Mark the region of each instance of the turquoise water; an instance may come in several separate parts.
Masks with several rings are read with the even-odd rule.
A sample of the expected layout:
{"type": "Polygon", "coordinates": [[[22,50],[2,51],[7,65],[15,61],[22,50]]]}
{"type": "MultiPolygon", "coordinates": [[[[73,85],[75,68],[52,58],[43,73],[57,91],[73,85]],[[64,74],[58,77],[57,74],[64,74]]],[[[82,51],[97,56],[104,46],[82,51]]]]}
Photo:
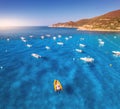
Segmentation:
{"type": "Polygon", "coordinates": [[[74,29],[52,28],[44,27],[28,27],[22,28],[0,31],[0,109],[120,109],[120,57],[113,56],[112,51],[120,51],[120,33],[98,32],[92,32],[78,31],[74,29]],[[59,92],[55,92],[53,88],[53,83],[54,79],[58,79],[61,83],[63,87],[63,91],[59,92]],[[85,62],[79,59],[82,57],[90,57],[94,58],[94,62],[90,63],[85,62]],[[35,52],[37,54],[42,56],[38,59],[30,55],[35,52]],[[100,46],[98,40],[98,39],[102,39],[104,41],[104,45],[100,46]],[[27,41],[28,42],[24,42],[19,38],[24,36],[27,41]],[[75,49],[80,49],[84,52],[80,53],[75,51],[75,49]],[[85,44],[86,46],[82,48],[78,44],[85,44]],[[63,45],[58,45],[57,42],[63,42],[63,45]],[[27,47],[26,44],[31,44],[33,47],[27,47]],[[50,47],[50,49],[45,49],[46,45],[50,47]],[[44,39],[39,38],[45,35],[44,39]],[[53,40],[53,37],[56,37],[56,40],[53,40]],[[60,34],[63,37],[59,38],[60,34]],[[32,35],[34,37],[28,37],[32,35]],[[65,40],[67,36],[68,40],[65,40]]]}

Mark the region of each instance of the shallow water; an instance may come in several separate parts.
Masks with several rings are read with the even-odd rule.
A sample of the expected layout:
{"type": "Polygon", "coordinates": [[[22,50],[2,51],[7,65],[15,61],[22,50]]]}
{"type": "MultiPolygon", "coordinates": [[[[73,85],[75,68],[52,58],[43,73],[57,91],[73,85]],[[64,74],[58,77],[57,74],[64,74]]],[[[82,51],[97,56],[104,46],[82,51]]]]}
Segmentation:
{"type": "Polygon", "coordinates": [[[28,27],[23,28],[0,31],[0,109],[120,109],[120,57],[113,56],[112,51],[120,51],[120,33],[98,32],[92,32],[78,31],[74,29],[52,28],[44,27],[28,27]],[[63,91],[59,93],[54,92],[53,85],[54,79],[58,79],[61,83],[63,87],[63,91]],[[88,56],[94,58],[94,63],[86,63],[79,59],[82,57],[86,57],[88,56]],[[40,55],[43,57],[38,59],[31,56],[32,52],[40,55]],[[98,39],[102,39],[105,43],[103,46],[99,46],[98,39]],[[23,42],[20,38],[21,36],[26,38],[27,42],[23,42]],[[75,49],[80,49],[84,51],[82,53],[76,52],[75,49]],[[87,45],[82,48],[79,45],[80,43],[87,45]],[[57,42],[63,42],[63,45],[58,45],[57,42]],[[27,47],[26,44],[31,44],[33,47],[27,47]],[[47,50],[45,47],[47,46],[51,48],[47,50]],[[39,38],[42,36],[46,37],[43,39],[39,38]],[[68,40],[65,38],[70,36],[73,38],[68,38],[68,40]],[[52,40],[55,35],[56,40],[52,40]],[[61,34],[61,38],[57,37],[61,34]],[[84,41],[79,39],[84,38],[84,41]],[[33,37],[29,37],[31,34],[33,37]],[[9,41],[6,39],[9,38],[9,41]]]}

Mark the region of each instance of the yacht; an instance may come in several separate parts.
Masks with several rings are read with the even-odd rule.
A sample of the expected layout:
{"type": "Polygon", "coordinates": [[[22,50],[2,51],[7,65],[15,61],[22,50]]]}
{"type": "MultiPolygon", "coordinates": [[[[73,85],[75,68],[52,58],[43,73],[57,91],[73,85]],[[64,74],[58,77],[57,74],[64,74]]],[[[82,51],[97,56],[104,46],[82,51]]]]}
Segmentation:
{"type": "Polygon", "coordinates": [[[102,39],[98,39],[99,45],[99,46],[103,46],[104,45],[104,41],[102,39]]]}
{"type": "Polygon", "coordinates": [[[78,45],[81,47],[85,47],[87,45],[81,44],[78,45]]]}
{"type": "Polygon", "coordinates": [[[24,39],[21,41],[26,42],[28,41],[24,39]]]}
{"type": "Polygon", "coordinates": [[[21,40],[25,40],[25,38],[23,37],[21,37],[21,40]]]}
{"type": "Polygon", "coordinates": [[[53,40],[56,40],[56,37],[54,35],[53,40]]]}
{"type": "Polygon", "coordinates": [[[113,54],[117,56],[120,56],[120,51],[112,51],[113,54]]]}
{"type": "Polygon", "coordinates": [[[44,47],[48,50],[51,48],[48,46],[44,47]]]}
{"type": "Polygon", "coordinates": [[[102,41],[99,42],[100,45],[104,45],[104,42],[102,41]]]}
{"type": "Polygon", "coordinates": [[[80,49],[74,49],[78,52],[81,53],[83,51],[80,49]]]}
{"type": "Polygon", "coordinates": [[[69,36],[70,40],[72,37],[73,36],[69,36]]]}
{"type": "Polygon", "coordinates": [[[31,55],[36,58],[41,58],[41,56],[37,54],[33,53],[31,55]]]}
{"type": "Polygon", "coordinates": [[[31,47],[33,46],[29,44],[25,45],[30,48],[31,47]]]}
{"type": "Polygon", "coordinates": [[[59,35],[58,34],[58,38],[61,38],[63,36],[59,35]]]}
{"type": "Polygon", "coordinates": [[[52,36],[50,34],[46,34],[47,38],[48,37],[52,36]]]}
{"type": "Polygon", "coordinates": [[[41,39],[44,39],[44,36],[41,36],[41,39]]]}
{"type": "Polygon", "coordinates": [[[31,35],[28,37],[32,38],[34,36],[31,35]]]}
{"type": "Polygon", "coordinates": [[[103,40],[102,39],[98,39],[99,42],[103,40]]]}
{"type": "Polygon", "coordinates": [[[3,69],[3,66],[0,66],[0,69],[3,69]]]}
{"type": "Polygon", "coordinates": [[[11,39],[7,38],[7,42],[8,41],[11,39]]]}
{"type": "Polygon", "coordinates": [[[27,42],[27,40],[23,37],[21,37],[21,39],[23,42],[27,42]]]}
{"type": "Polygon", "coordinates": [[[93,62],[94,60],[94,58],[87,57],[83,57],[79,59],[82,60],[86,62],[93,62]]]}
{"type": "Polygon", "coordinates": [[[61,42],[57,42],[58,45],[63,45],[65,43],[61,42]]]}
{"type": "Polygon", "coordinates": [[[66,36],[65,40],[69,40],[68,36],[67,38],[66,36]]]}

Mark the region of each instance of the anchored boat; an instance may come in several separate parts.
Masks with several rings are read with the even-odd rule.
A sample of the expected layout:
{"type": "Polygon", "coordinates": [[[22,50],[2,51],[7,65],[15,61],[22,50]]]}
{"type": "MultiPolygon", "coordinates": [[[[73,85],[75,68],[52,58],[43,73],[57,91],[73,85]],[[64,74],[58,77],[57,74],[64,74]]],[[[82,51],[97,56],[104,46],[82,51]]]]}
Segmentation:
{"type": "Polygon", "coordinates": [[[57,91],[61,91],[63,89],[61,84],[59,80],[54,80],[54,90],[57,91]]]}

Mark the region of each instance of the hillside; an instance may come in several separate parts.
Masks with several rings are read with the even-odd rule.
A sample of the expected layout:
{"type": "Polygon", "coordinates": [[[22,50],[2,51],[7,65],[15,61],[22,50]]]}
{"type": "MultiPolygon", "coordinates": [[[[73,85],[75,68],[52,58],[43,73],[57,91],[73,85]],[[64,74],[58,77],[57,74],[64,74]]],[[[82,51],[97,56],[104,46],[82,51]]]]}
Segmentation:
{"type": "Polygon", "coordinates": [[[120,10],[115,10],[117,11],[114,11],[107,13],[103,15],[88,19],[82,19],[78,21],[74,22],[73,21],[62,23],[53,24],[52,27],[62,27],[75,28],[79,28],[81,31],[81,29],[84,30],[115,30],[120,31],[120,10]]]}

